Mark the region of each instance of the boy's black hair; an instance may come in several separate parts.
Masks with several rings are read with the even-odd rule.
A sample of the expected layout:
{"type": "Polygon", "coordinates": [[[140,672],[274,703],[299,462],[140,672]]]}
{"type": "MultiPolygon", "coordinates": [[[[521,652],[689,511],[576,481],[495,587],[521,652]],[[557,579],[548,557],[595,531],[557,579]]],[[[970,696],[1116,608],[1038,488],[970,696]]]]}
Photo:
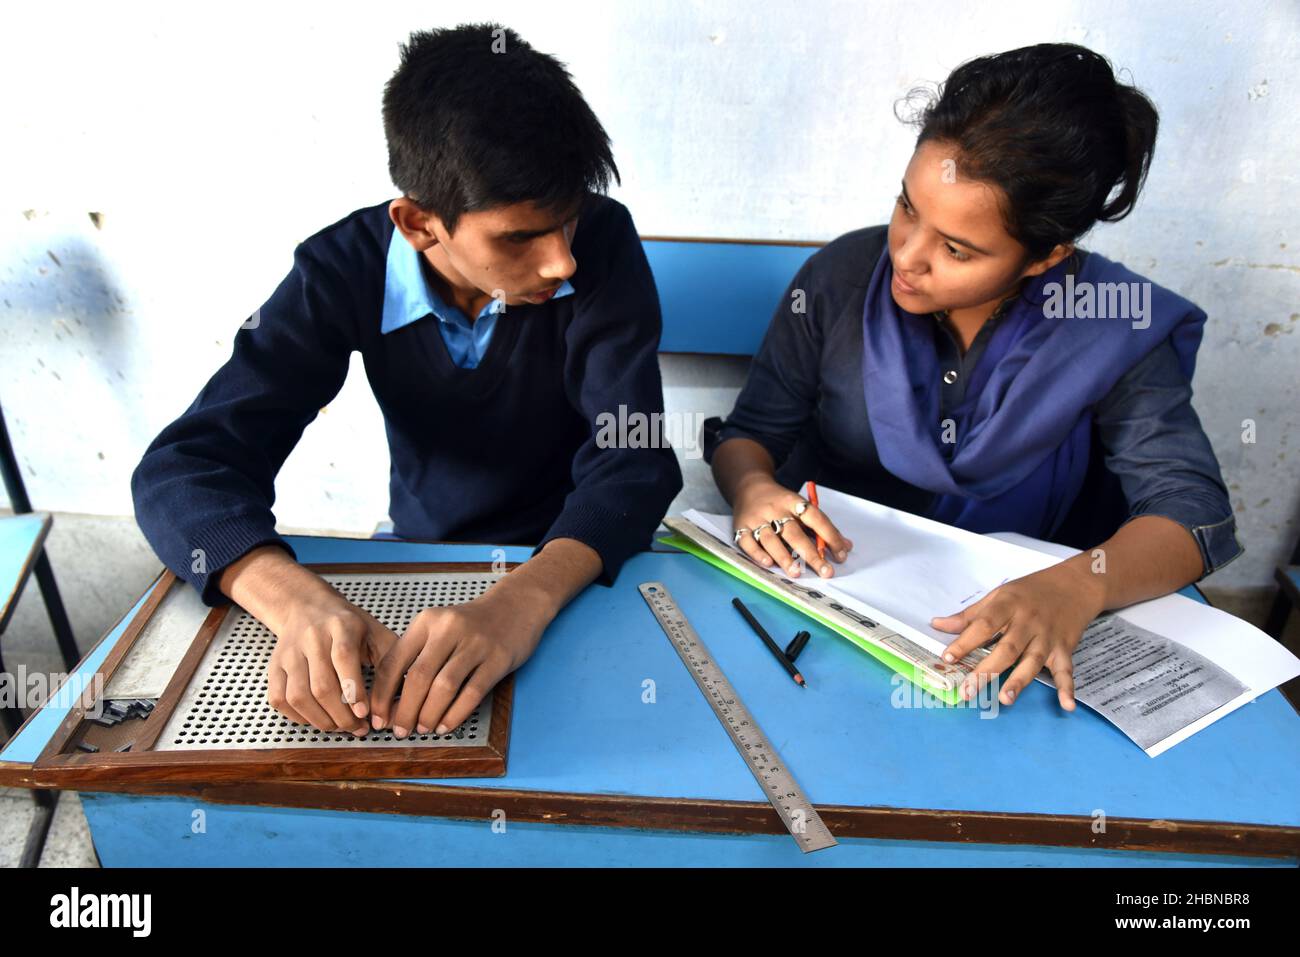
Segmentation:
{"type": "Polygon", "coordinates": [[[998,186],[1005,196],[1004,217],[1009,232],[1035,260],[1047,256],[1056,245],[1074,242],[1097,222],[1121,220],[1131,212],[1150,165],[1158,129],[1158,112],[1142,91],[1117,81],[1110,62],[1102,55],[1076,44],[1038,44],[973,60],[956,68],[915,119],[920,128],[917,146],[929,140],[953,145],[957,153],[957,176],[998,186]]]}
{"type": "Polygon", "coordinates": [[[520,202],[532,202],[545,209],[566,210],[578,204],[588,192],[605,192],[611,179],[620,183],[608,136],[560,61],[533,49],[513,31],[493,22],[414,32],[401,48],[401,64],[383,89],[383,118],[389,153],[389,171],[395,185],[427,212],[434,213],[451,233],[462,214],[520,202]]]}

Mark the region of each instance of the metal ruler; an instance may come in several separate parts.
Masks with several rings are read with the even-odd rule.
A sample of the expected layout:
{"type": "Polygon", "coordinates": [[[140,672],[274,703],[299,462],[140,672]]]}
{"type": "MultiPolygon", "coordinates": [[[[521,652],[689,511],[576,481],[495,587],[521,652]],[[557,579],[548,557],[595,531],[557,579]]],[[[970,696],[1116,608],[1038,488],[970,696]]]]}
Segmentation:
{"type": "Polygon", "coordinates": [[[801,850],[807,852],[833,846],[837,843],[811,803],[800,789],[793,776],[740,699],[705,645],[661,582],[647,582],[640,585],[639,590],[739,752],[801,850]]]}

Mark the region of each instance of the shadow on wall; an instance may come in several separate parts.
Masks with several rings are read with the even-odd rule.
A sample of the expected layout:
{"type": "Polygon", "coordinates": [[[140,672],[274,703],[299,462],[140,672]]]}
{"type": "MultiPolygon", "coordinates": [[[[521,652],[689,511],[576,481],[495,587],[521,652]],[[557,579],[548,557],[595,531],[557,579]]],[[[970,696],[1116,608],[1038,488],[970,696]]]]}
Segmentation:
{"type": "MultiPolygon", "coordinates": [[[[0,298],[4,319],[0,326],[0,389],[19,462],[36,508],[58,508],[57,491],[43,480],[38,462],[58,463],[60,473],[69,466],[93,482],[99,466],[133,430],[127,411],[131,403],[124,391],[133,389],[134,341],[137,334],[127,296],[106,251],[101,233],[107,225],[102,213],[46,213],[28,209],[17,229],[6,230],[0,246],[0,298]]],[[[79,511],[92,509],[94,504],[69,501],[79,511]]],[[[117,473],[104,472],[103,481],[117,481],[117,473]]]]}

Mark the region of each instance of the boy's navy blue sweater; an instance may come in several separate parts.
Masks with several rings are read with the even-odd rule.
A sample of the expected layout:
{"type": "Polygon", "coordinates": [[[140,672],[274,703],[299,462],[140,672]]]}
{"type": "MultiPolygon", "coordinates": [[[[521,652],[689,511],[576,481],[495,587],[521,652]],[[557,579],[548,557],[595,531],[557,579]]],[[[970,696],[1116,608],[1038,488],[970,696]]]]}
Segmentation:
{"type": "Polygon", "coordinates": [[[226,603],[216,580],[226,566],[256,546],[273,542],[296,554],[273,527],[274,478],[306,427],[341,390],[353,351],[361,352],[370,384],[384,415],[391,455],[390,512],[396,535],[406,538],[541,546],[560,536],[588,543],[603,559],[602,584],[611,585],[625,559],[645,546],[683,482],[672,448],[600,448],[597,441],[601,413],[663,412],[662,384],[656,357],[662,323],[653,279],[629,212],[612,198],[591,195],[573,236],[574,294],[538,305],[511,306],[501,315],[482,363],[472,370],[454,365],[433,316],[380,335],[387,252],[394,228],[385,203],[361,209],[310,237],[295,249],[293,267],[256,316],[237,331],[231,357],[211,378],[188,409],[151,443],[131,479],[137,522],[164,564],[197,589],[208,606],[226,603]]]}

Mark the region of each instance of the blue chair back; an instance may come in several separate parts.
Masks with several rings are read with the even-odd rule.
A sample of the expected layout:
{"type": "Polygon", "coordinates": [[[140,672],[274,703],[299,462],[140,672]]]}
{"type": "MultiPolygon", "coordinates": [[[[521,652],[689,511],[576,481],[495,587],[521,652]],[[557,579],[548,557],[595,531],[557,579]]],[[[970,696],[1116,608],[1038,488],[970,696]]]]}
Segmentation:
{"type": "Polygon", "coordinates": [[[752,356],[757,350],[777,306],[795,274],[822,243],[643,237],[642,241],[658,290],[664,320],[660,352],[752,356]]]}

